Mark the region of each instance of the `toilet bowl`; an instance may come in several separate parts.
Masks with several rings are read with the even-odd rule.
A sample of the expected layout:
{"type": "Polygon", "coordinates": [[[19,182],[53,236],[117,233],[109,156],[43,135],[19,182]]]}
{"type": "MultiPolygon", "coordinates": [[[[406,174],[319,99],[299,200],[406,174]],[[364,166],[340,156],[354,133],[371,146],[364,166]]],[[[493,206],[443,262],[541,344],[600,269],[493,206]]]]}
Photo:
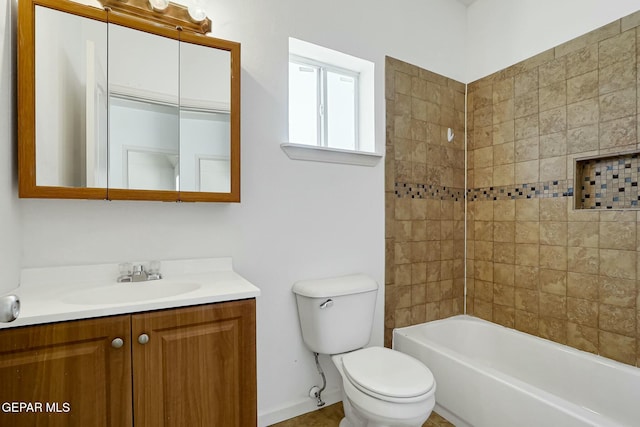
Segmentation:
{"type": "Polygon", "coordinates": [[[331,357],[342,378],[343,402],[345,416],[339,427],[381,427],[385,426],[404,427],[420,427],[428,418],[435,404],[435,381],[431,372],[419,361],[408,355],[384,347],[371,347],[344,354],[335,355],[331,357]]]}

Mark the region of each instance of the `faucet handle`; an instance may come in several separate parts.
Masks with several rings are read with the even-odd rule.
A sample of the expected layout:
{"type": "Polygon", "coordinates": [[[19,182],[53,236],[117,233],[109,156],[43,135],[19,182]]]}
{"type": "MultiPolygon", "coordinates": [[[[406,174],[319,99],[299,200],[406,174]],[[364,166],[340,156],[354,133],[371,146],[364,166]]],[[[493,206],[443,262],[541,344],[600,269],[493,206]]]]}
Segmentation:
{"type": "Polygon", "coordinates": [[[144,266],[145,265],[140,264],[136,264],[134,265],[133,266],[133,273],[134,275],[143,273],[145,271],[144,266]]]}

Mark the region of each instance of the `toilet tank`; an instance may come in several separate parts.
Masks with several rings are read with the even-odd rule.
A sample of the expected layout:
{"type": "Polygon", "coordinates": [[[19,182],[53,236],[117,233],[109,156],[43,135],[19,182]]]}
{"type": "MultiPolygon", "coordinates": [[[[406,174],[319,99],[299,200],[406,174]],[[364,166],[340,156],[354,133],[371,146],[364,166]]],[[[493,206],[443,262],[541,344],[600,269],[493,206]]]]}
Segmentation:
{"type": "Polygon", "coordinates": [[[315,280],[308,280],[296,282],[292,289],[296,296],[299,317],[304,343],[314,352],[324,354],[338,354],[354,350],[363,347],[369,342],[373,323],[376,298],[378,286],[375,280],[363,273],[345,276],[315,280]]]}

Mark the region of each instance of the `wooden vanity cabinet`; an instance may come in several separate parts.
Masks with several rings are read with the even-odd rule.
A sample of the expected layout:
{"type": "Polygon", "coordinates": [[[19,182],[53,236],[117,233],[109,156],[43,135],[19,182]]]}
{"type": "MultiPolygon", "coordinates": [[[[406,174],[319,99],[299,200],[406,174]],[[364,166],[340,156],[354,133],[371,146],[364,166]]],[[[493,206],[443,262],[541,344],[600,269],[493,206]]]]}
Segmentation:
{"type": "Polygon", "coordinates": [[[256,426],[257,419],[255,336],[255,299],[244,300],[143,313],[20,328],[0,331],[0,406],[4,402],[43,403],[43,412],[7,413],[0,408],[0,426],[83,426],[125,427],[132,426],[177,427],[256,426]],[[59,412],[44,412],[46,402],[58,403],[59,412]],[[119,348],[111,342],[119,337],[124,344],[119,348]],[[69,411],[64,413],[64,402],[69,404],[69,411]]]}
{"type": "Polygon", "coordinates": [[[0,417],[0,426],[25,427],[41,426],[54,427],[95,426],[126,427],[132,425],[131,397],[131,353],[123,348],[117,349],[112,348],[112,339],[120,336],[124,342],[130,342],[130,315],[9,329],[0,331],[0,417]],[[20,404],[32,406],[21,408],[20,404]]]}

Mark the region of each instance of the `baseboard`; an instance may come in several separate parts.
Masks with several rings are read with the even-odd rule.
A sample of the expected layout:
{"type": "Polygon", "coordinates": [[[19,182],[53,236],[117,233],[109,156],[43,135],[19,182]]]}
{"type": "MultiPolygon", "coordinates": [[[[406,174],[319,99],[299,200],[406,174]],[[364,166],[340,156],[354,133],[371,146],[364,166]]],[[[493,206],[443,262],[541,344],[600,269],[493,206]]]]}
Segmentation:
{"type": "MultiPolygon", "coordinates": [[[[291,401],[276,409],[265,411],[259,411],[258,416],[258,427],[266,427],[294,417],[320,409],[314,400],[309,397],[291,401]]],[[[341,389],[327,389],[322,394],[322,398],[326,405],[330,405],[342,401],[342,396],[341,389]]]]}

